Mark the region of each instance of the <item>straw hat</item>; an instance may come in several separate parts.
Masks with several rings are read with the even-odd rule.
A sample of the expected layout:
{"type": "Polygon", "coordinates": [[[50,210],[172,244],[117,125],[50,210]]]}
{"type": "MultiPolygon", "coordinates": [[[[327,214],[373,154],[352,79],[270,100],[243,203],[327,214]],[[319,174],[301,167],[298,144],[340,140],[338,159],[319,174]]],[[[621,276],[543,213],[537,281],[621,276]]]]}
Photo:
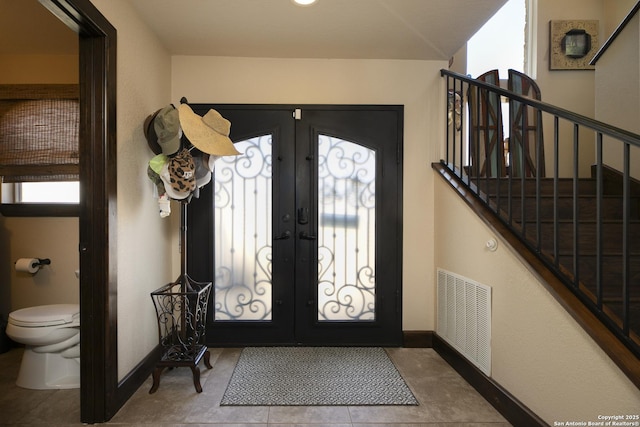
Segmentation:
{"type": "Polygon", "coordinates": [[[242,154],[235,149],[234,145],[228,135],[230,130],[231,123],[215,110],[211,109],[203,116],[199,116],[186,104],[180,104],[178,109],[180,124],[185,135],[192,144],[202,152],[218,156],[228,156],[242,154]]]}

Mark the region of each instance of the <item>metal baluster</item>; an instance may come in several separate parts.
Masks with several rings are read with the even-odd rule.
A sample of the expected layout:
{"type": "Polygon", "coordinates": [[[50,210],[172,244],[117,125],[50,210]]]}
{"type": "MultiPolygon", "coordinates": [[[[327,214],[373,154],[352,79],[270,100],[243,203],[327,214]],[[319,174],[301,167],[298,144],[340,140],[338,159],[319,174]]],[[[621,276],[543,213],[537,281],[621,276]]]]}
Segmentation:
{"type": "MultiPolygon", "coordinates": [[[[542,161],[543,146],[542,133],[538,127],[536,130],[536,203],[536,234],[537,250],[541,252],[542,242],[541,209],[541,172],[543,169],[542,161]]],[[[542,120],[542,112],[538,109],[535,110],[536,118],[536,125],[537,127],[541,126],[542,120]]]]}
{"type": "Polygon", "coordinates": [[[573,140],[574,152],[573,162],[574,167],[573,176],[573,271],[574,275],[573,284],[577,289],[579,286],[579,244],[579,211],[578,198],[579,186],[578,182],[579,178],[579,142],[578,138],[579,134],[579,124],[574,124],[573,140]]]}
{"type": "Polygon", "coordinates": [[[629,337],[630,317],[629,305],[630,299],[630,272],[629,249],[629,230],[630,208],[630,144],[624,142],[624,161],[623,184],[623,265],[622,273],[623,273],[622,287],[623,307],[623,323],[622,330],[625,336],[629,337]]]}
{"type": "Polygon", "coordinates": [[[554,264],[557,268],[559,264],[559,238],[558,215],[558,191],[559,169],[559,117],[554,115],[554,165],[553,188],[553,204],[554,208],[553,219],[553,244],[554,264]]]}
{"type": "Polygon", "coordinates": [[[526,222],[525,199],[526,173],[525,174],[526,166],[526,162],[524,142],[524,136],[525,126],[524,115],[525,114],[521,113],[520,118],[520,133],[521,131],[520,140],[520,180],[521,184],[520,193],[520,210],[522,230],[522,235],[525,240],[526,238],[526,233],[527,229],[526,222]]]}
{"type": "MultiPolygon", "coordinates": [[[[449,158],[450,160],[449,153],[450,143],[451,143],[449,135],[449,130],[448,117],[445,121],[446,125],[445,130],[446,128],[446,142],[445,155],[446,163],[449,164],[449,158]]],[[[446,77],[446,85],[445,110],[448,116],[449,111],[449,101],[450,85],[451,77],[446,77]]],[[[455,145],[455,137],[453,143],[455,145]]],[[[455,86],[455,79],[454,81],[454,88],[455,86]]]]}
{"type": "Polygon", "coordinates": [[[603,242],[602,235],[603,231],[602,222],[602,205],[603,187],[602,164],[602,141],[602,132],[597,132],[596,153],[596,205],[597,209],[596,216],[596,290],[597,306],[600,311],[603,307],[602,270],[602,248],[603,242]]]}

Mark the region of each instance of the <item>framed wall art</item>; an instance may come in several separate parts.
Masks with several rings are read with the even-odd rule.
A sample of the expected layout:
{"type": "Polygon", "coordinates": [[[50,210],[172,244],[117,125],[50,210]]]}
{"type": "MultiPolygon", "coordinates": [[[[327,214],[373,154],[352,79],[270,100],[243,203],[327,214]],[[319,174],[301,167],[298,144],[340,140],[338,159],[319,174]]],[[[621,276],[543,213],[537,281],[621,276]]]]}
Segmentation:
{"type": "Polygon", "coordinates": [[[597,52],[599,47],[598,34],[599,20],[550,20],[550,51],[549,70],[592,70],[596,68],[588,64],[597,52]]]}

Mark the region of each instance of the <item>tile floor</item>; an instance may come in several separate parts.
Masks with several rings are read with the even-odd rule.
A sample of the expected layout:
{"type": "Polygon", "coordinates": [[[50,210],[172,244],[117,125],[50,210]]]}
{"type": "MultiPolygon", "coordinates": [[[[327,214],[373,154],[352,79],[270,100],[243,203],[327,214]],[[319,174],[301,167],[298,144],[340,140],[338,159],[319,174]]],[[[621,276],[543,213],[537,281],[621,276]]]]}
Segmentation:
{"type": "MultiPolygon", "coordinates": [[[[163,374],[158,391],[152,395],[148,393],[152,382],[150,377],[107,424],[131,426],[171,426],[262,427],[270,426],[289,427],[458,427],[464,426],[485,427],[510,426],[508,422],[446,363],[431,349],[392,348],[387,351],[419,401],[420,406],[269,407],[220,407],[219,404],[241,349],[229,348],[225,349],[211,349],[211,362],[214,369],[208,370],[201,364],[202,393],[196,393],[192,382],[191,371],[187,368],[174,369],[163,374]]],[[[0,426],[63,426],[80,425],[79,390],[34,391],[18,388],[15,384],[22,349],[13,349],[0,355],[0,426]]]]}

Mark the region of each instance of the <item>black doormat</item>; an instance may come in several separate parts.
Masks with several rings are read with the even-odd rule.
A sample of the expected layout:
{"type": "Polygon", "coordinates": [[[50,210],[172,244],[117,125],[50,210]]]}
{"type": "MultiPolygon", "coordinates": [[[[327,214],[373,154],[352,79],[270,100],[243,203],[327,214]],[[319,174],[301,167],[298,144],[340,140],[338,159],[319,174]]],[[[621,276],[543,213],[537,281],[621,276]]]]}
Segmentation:
{"type": "Polygon", "coordinates": [[[243,350],[221,401],[221,406],[289,406],[400,405],[418,405],[418,402],[385,351],[378,347],[250,347],[243,350]]]}

